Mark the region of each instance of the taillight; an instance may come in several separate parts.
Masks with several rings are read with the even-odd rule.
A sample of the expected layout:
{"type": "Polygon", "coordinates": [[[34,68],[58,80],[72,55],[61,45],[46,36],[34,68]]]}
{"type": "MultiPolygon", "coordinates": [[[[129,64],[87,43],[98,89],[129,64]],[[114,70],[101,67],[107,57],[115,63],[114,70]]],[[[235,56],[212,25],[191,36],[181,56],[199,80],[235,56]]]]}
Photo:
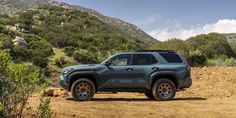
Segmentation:
{"type": "Polygon", "coordinates": [[[189,71],[191,71],[191,67],[189,66],[187,66],[187,71],[191,72],[189,71]]]}

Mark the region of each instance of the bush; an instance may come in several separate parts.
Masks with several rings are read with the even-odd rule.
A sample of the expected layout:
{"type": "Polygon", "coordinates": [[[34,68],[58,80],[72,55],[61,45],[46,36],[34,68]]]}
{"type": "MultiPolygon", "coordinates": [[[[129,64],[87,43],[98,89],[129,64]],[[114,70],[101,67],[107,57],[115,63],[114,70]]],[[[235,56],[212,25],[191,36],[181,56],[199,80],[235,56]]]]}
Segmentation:
{"type": "Polygon", "coordinates": [[[235,65],[235,61],[234,58],[229,58],[231,59],[226,59],[224,62],[225,65],[228,66],[234,66],[235,65]]]}
{"type": "Polygon", "coordinates": [[[31,96],[35,89],[40,83],[40,74],[38,69],[32,69],[30,68],[32,67],[21,64],[15,64],[10,61],[11,60],[9,54],[5,53],[7,52],[0,51],[0,57],[1,61],[0,68],[0,87],[1,85],[0,92],[0,97],[1,95],[0,101],[2,108],[1,116],[0,117],[13,118],[19,118],[23,117],[23,113],[27,102],[30,96],[31,96]]]}
{"type": "Polygon", "coordinates": [[[2,103],[0,103],[0,116],[3,116],[3,108],[4,108],[2,103]]]}
{"type": "Polygon", "coordinates": [[[31,55],[29,51],[26,47],[18,45],[16,47],[15,45],[11,51],[11,56],[12,56],[14,60],[19,61],[26,61],[30,60],[31,57],[29,56],[31,55]]]}
{"type": "Polygon", "coordinates": [[[97,57],[94,56],[96,55],[87,52],[77,51],[76,51],[73,56],[73,57],[77,62],[85,64],[96,63],[97,63],[97,57]]]}
{"type": "Polygon", "coordinates": [[[33,64],[38,66],[42,68],[46,68],[48,64],[48,62],[47,58],[45,58],[37,56],[38,57],[33,57],[32,62],[33,64]]]}
{"type": "Polygon", "coordinates": [[[204,65],[207,66],[216,66],[217,64],[216,65],[216,60],[212,59],[207,59],[204,65]]]}
{"type": "Polygon", "coordinates": [[[75,52],[75,48],[71,46],[68,47],[67,46],[64,50],[64,53],[68,56],[73,56],[74,50],[75,52]]]}
{"type": "Polygon", "coordinates": [[[159,42],[155,44],[151,47],[151,49],[160,50],[173,50],[179,53],[184,54],[186,55],[188,52],[188,51],[185,41],[184,41],[180,39],[170,39],[172,40],[168,40],[164,42],[159,42]]]}
{"type": "Polygon", "coordinates": [[[226,37],[224,35],[216,33],[212,33],[205,35],[206,34],[195,36],[197,37],[192,37],[190,38],[186,41],[188,48],[190,51],[199,50],[205,57],[210,58],[216,58],[222,55],[226,55],[227,57],[231,57],[235,55],[231,47],[228,42],[226,37]]]}
{"type": "Polygon", "coordinates": [[[200,66],[204,65],[205,60],[206,62],[206,58],[199,50],[195,50],[197,51],[190,52],[187,58],[188,61],[191,66],[200,66]]]}
{"type": "Polygon", "coordinates": [[[59,67],[63,67],[63,65],[67,63],[64,57],[59,57],[61,58],[56,58],[55,60],[55,64],[59,67]]]}
{"type": "Polygon", "coordinates": [[[52,113],[50,107],[50,98],[46,98],[42,95],[40,99],[40,104],[38,108],[38,113],[37,111],[36,117],[45,118],[51,118],[52,113]]]}
{"type": "Polygon", "coordinates": [[[0,42],[2,43],[2,47],[1,45],[0,49],[10,49],[14,46],[13,45],[11,38],[6,35],[0,34],[0,42]]]}

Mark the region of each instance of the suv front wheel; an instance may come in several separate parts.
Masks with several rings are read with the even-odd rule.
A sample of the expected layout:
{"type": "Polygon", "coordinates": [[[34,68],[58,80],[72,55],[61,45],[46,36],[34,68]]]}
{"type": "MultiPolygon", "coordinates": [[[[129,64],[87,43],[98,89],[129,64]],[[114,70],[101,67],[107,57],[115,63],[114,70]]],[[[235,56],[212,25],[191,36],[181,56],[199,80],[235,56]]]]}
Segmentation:
{"type": "Polygon", "coordinates": [[[92,99],[95,93],[95,87],[94,83],[90,80],[85,78],[81,79],[79,79],[73,83],[71,90],[73,98],[77,101],[88,101],[92,99]]]}
{"type": "Polygon", "coordinates": [[[155,99],[152,93],[153,92],[148,91],[144,93],[146,97],[148,97],[150,99],[155,99]]]}
{"type": "Polygon", "coordinates": [[[164,79],[160,79],[155,82],[152,89],[153,95],[156,100],[163,100],[161,101],[169,100],[173,99],[176,93],[176,87],[175,85],[171,80],[163,78],[164,79]]]}

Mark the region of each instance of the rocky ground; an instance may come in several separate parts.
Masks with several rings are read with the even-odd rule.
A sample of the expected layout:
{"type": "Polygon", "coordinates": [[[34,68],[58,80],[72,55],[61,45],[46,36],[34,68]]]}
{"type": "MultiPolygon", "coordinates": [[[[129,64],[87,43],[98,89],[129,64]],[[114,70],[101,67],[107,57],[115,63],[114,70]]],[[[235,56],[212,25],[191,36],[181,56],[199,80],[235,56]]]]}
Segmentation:
{"type": "MultiPolygon", "coordinates": [[[[119,118],[124,117],[135,118],[154,117],[152,118],[161,117],[165,117],[169,118],[178,117],[176,118],[183,117],[206,117],[204,118],[213,117],[229,117],[236,118],[236,68],[230,67],[204,67],[202,68],[192,68],[192,73],[193,83],[192,87],[183,92],[178,92],[174,100],[162,102],[158,101],[153,101],[146,98],[143,94],[133,93],[103,94],[105,93],[96,94],[93,101],[85,102],[75,102],[70,95],[68,96],[63,92],[55,92],[55,97],[51,97],[51,108],[53,112],[53,118],[68,118],[72,117],[81,118],[91,118],[95,117],[100,118],[106,117],[113,118],[119,118]]],[[[30,98],[30,106],[35,107],[39,101],[39,95],[36,94],[30,98]]]]}

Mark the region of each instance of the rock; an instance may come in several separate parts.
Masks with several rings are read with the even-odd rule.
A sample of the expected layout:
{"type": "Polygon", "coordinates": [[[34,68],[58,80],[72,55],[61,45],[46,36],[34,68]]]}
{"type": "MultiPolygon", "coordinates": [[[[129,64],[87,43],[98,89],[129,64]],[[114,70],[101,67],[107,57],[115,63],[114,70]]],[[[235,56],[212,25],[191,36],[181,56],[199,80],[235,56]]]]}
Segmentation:
{"type": "Polygon", "coordinates": [[[25,40],[24,38],[17,36],[16,35],[15,39],[12,40],[14,46],[15,44],[15,46],[18,45],[27,46],[28,44],[25,40]]]}
{"type": "Polygon", "coordinates": [[[41,94],[45,96],[53,97],[64,96],[68,96],[68,92],[67,92],[60,88],[56,88],[50,87],[46,89],[41,91],[41,94]]]}

